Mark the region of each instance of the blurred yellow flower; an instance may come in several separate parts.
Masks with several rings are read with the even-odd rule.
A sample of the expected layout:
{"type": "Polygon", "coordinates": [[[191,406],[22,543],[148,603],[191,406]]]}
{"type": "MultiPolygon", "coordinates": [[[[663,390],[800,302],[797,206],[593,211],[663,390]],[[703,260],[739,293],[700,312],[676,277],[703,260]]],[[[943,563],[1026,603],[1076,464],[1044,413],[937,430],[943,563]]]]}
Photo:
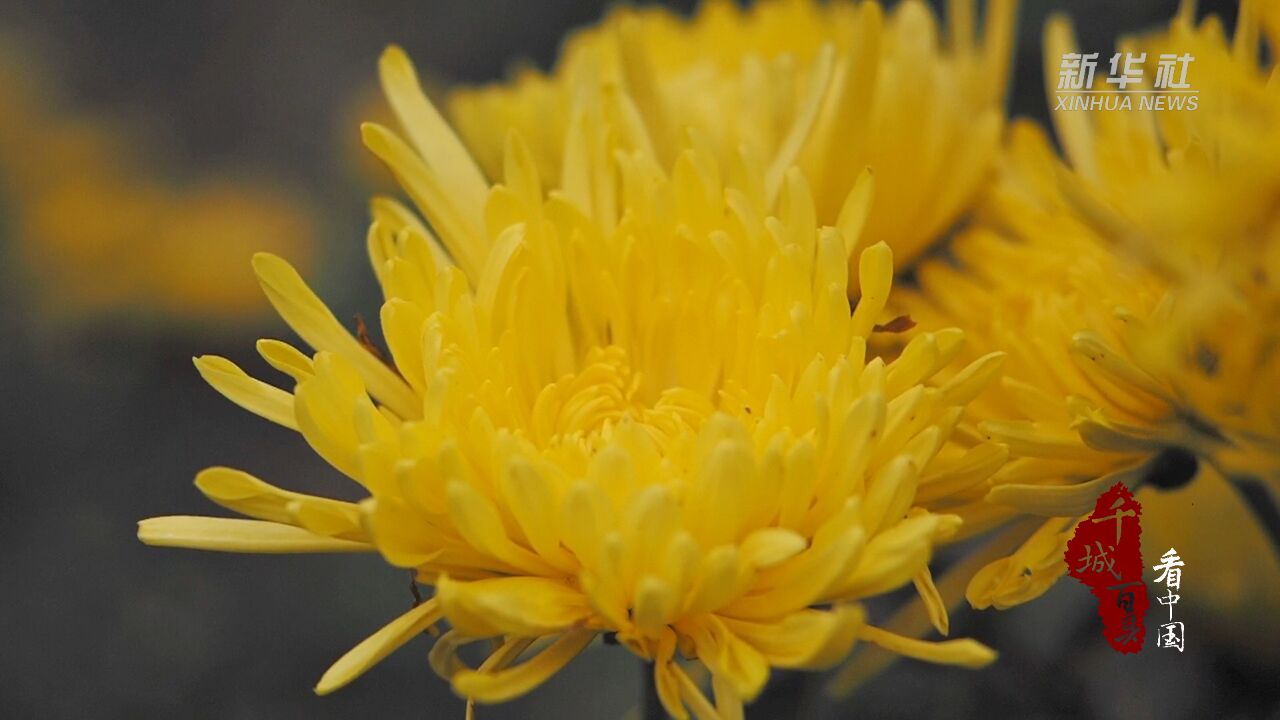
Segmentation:
{"type": "MultiPolygon", "coordinates": [[[[920,0],[902,1],[887,17],[878,2],[816,2],[812,0],[763,0],[743,9],[726,0],[710,0],[687,21],[662,8],[619,9],[597,25],[569,36],[553,74],[521,69],[508,84],[456,91],[448,105],[461,135],[491,176],[501,167],[502,137],[513,126],[525,137],[542,180],[553,185],[561,178],[569,151],[563,141],[572,135],[574,98],[603,86],[623,92],[633,101],[625,110],[642,117],[654,154],[665,167],[678,156],[687,126],[704,133],[711,153],[723,163],[735,163],[741,152],[748,163],[764,169],[765,209],[772,210],[789,168],[796,164],[811,181],[818,221],[833,224],[853,183],[864,166],[875,172],[877,190],[860,247],[883,241],[892,247],[899,268],[913,261],[961,216],[982,186],[998,150],[1016,1],[996,0],[986,3],[985,28],[976,32],[974,0],[951,0],[946,26],[940,30],[933,12],[920,0]]],[[[605,113],[606,123],[625,124],[633,119],[605,113]]],[[[856,266],[849,289],[857,293],[856,266]]]]}
{"type": "Polygon", "coordinates": [[[430,663],[462,695],[478,702],[503,702],[539,685],[603,632],[651,662],[661,703],[674,717],[738,718],[775,668],[813,668],[835,663],[858,638],[919,659],[976,668],[995,655],[973,640],[922,642],[867,625],[859,600],[912,583],[933,611],[934,625],[946,634],[947,616],[927,568],[933,545],[956,531],[959,518],[915,507],[917,486],[980,476],[990,446],[966,453],[947,443],[964,407],[1000,369],[992,354],[934,380],[962,350],[959,330],[920,334],[893,363],[866,356],[866,343],[885,307],[893,276],[893,252],[881,242],[857,252],[861,294],[855,309],[846,300],[848,258],[856,249],[871,206],[871,175],[855,180],[833,227],[819,227],[816,202],[801,171],[784,172],[774,213],[766,174],[745,149],[735,162],[721,162],[713,141],[694,130],[662,160],[630,98],[607,85],[587,88],[568,107],[560,185],[549,193],[520,130],[505,136],[499,184],[492,185],[422,93],[407,57],[394,47],[381,60],[382,83],[409,141],[376,124],[363,127],[366,145],[389,166],[428,223],[392,199],[374,199],[368,251],[386,299],[380,316],[389,362],[344,328],[285,261],[264,253],[253,261],[262,287],[287,323],[317,351],[312,357],[276,339],[258,343],[263,358],[297,383],[292,393],[255,380],[225,358],[198,357],[200,373],[230,400],[301,435],[330,464],[359,483],[371,497],[356,504],[282,490],[238,470],[211,468],[196,483],[210,499],[256,520],[168,517],[143,520],[138,535],[148,544],[246,552],[379,551],[390,564],[412,569],[436,594],[358,645],[323,676],[316,691],[334,691],[443,617],[453,626],[436,641],[430,663]],[[491,638],[496,648],[477,669],[463,664],[458,647],[491,638]],[[679,658],[710,669],[713,705],[679,658]]]}
{"type": "Polygon", "coordinates": [[[292,254],[301,263],[309,262],[314,241],[312,211],[301,198],[278,183],[247,175],[206,177],[175,184],[150,160],[147,138],[127,132],[107,118],[68,114],[53,97],[57,84],[28,58],[14,51],[15,58],[0,57],[0,206],[6,208],[6,225],[12,236],[12,262],[5,263],[12,279],[23,281],[45,317],[125,311],[169,317],[231,319],[262,311],[257,285],[238,270],[255,250],[269,249],[292,254]]]}
{"type": "Polygon", "coordinates": [[[999,561],[1005,570],[981,572],[970,587],[969,598],[977,607],[1011,605],[1035,597],[1049,587],[1036,563],[1047,562],[1060,575],[1062,550],[1076,516],[1089,512],[1099,492],[1120,480],[1136,485],[1156,449],[1191,441],[1172,413],[1169,393],[1108,348],[1128,346],[1134,317],[1149,318],[1166,288],[1158,279],[1122,260],[1073,213],[1056,191],[1055,159],[1046,136],[1029,122],[1013,125],[999,188],[985,203],[982,222],[961,232],[950,245],[951,260],[930,259],[918,268],[918,289],[904,289],[895,296],[894,311],[909,314],[924,329],[960,324],[967,330],[967,355],[999,348],[1007,354],[1003,376],[974,401],[957,437],[972,442],[994,442],[1008,449],[1010,459],[994,474],[959,485],[922,490],[919,501],[966,518],[964,535],[981,532],[1022,514],[1046,516],[1045,528],[1018,555],[1029,563],[999,561]]]}
{"type": "MultiPolygon", "coordinates": [[[[1193,54],[1201,108],[1191,112],[1055,112],[1053,118],[1071,167],[1063,167],[1041,130],[1024,122],[1012,127],[999,179],[979,213],[979,220],[952,243],[949,260],[930,260],[919,269],[919,290],[898,295],[896,310],[909,313],[925,328],[958,325],[968,332],[970,352],[1007,351],[1006,376],[972,404],[973,425],[962,425],[957,435],[1007,445],[1012,460],[987,480],[945,497],[921,498],[930,509],[959,514],[970,533],[1023,512],[1047,517],[1045,524],[1015,555],[994,562],[972,579],[967,596],[976,607],[1015,605],[1041,594],[1064,569],[1061,550],[1078,516],[1090,510],[1099,491],[1120,480],[1133,487],[1147,480],[1173,485],[1191,479],[1197,459],[1214,464],[1237,483],[1269,483],[1273,493],[1280,475],[1280,267],[1280,97],[1271,64],[1259,67],[1257,5],[1244,2],[1233,46],[1229,47],[1214,17],[1193,28],[1188,4],[1165,32],[1120,42],[1120,48],[1156,57],[1164,51],[1193,54]]],[[[1045,29],[1046,72],[1052,76],[1074,43],[1068,20],[1055,17],[1045,29]]]]}
{"type": "MultiPolygon", "coordinates": [[[[1190,432],[1198,434],[1203,456],[1230,476],[1258,476],[1280,481],[1280,321],[1280,90],[1274,57],[1280,46],[1280,6],[1242,1],[1234,37],[1228,41],[1216,16],[1193,25],[1193,4],[1188,2],[1166,31],[1127,42],[1155,57],[1163,53],[1187,53],[1195,58],[1193,79],[1201,104],[1195,112],[1056,113],[1054,117],[1071,170],[1065,187],[1073,188],[1071,201],[1097,232],[1121,252],[1130,254],[1172,289],[1159,316],[1146,322],[1129,352],[1149,375],[1167,383],[1177,412],[1190,432]],[[1269,29],[1269,51],[1262,60],[1260,21],[1269,29]]],[[[1062,22],[1049,26],[1046,54],[1072,43],[1069,26],[1062,22]]]]}

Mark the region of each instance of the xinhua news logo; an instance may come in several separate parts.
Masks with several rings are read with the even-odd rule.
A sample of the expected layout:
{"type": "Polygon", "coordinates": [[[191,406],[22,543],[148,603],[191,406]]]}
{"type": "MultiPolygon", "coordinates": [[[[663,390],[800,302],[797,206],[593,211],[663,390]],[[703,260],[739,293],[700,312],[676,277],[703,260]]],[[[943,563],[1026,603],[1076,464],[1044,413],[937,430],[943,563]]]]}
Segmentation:
{"type": "Polygon", "coordinates": [[[1164,53],[1155,58],[1154,76],[1150,86],[1146,82],[1147,53],[1114,53],[1109,61],[1109,71],[1102,82],[1095,89],[1095,81],[1100,53],[1063,53],[1058,75],[1055,111],[1110,111],[1135,109],[1153,111],[1195,111],[1198,107],[1198,92],[1188,80],[1188,71],[1195,59],[1191,54],[1164,53]]]}

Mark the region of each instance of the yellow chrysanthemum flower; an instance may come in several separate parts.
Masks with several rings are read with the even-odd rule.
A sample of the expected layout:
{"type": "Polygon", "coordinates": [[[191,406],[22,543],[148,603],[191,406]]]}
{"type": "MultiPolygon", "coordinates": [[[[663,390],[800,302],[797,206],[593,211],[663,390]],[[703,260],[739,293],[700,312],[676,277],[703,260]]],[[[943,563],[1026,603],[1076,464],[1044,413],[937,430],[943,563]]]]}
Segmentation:
{"type": "MultiPolygon", "coordinates": [[[[554,73],[521,70],[509,84],[455,92],[448,106],[463,138],[490,174],[500,168],[502,140],[508,128],[516,127],[527,140],[543,181],[554,184],[563,176],[564,140],[573,134],[572,108],[577,94],[604,85],[629,95],[648,129],[656,157],[666,167],[682,149],[683,127],[696,127],[705,134],[712,153],[723,162],[734,162],[743,148],[763,167],[766,203],[778,198],[787,170],[797,164],[811,181],[819,222],[833,224],[860,170],[869,166],[876,175],[877,192],[861,243],[888,242],[900,267],[912,261],[958,219],[982,186],[998,149],[1016,3],[1012,0],[989,1],[981,36],[975,30],[974,0],[949,1],[947,26],[940,31],[934,13],[920,0],[902,2],[886,17],[878,1],[817,3],[811,0],[765,0],[743,10],[727,0],[711,0],[687,22],[664,9],[622,9],[568,39],[554,73]]],[[[858,289],[855,266],[850,290],[858,289]]]]}
{"type": "MultiPolygon", "coordinates": [[[[974,351],[1007,351],[1005,377],[972,405],[973,424],[962,426],[961,433],[1008,446],[1012,460],[989,478],[928,506],[964,516],[968,532],[1024,512],[1050,518],[1017,552],[982,569],[969,585],[968,598],[976,607],[1016,605],[1043,593],[1064,570],[1063,549],[1078,516],[1091,510],[1098,492],[1120,480],[1133,487],[1146,480],[1189,480],[1197,458],[1214,464],[1239,483],[1280,479],[1280,359],[1273,350],[1280,341],[1280,252],[1280,100],[1270,66],[1258,68],[1254,7],[1244,4],[1233,50],[1213,18],[1193,30],[1189,5],[1164,33],[1121,43],[1121,48],[1156,57],[1164,51],[1193,54],[1201,108],[1187,112],[1056,112],[1054,118],[1071,168],[1062,167],[1041,130],[1027,123],[1014,124],[999,181],[974,224],[953,242],[950,260],[932,260],[919,269],[920,291],[899,295],[900,307],[924,326],[964,326],[974,351]]],[[[1046,27],[1046,71],[1052,74],[1075,43],[1067,20],[1057,17],[1046,27]]]]}
{"type": "Polygon", "coordinates": [[[861,296],[854,310],[846,300],[847,268],[871,204],[871,176],[855,182],[834,227],[819,228],[815,201],[800,171],[785,172],[775,214],[768,211],[766,172],[744,155],[724,166],[709,141],[694,131],[666,169],[630,99],[606,86],[579,94],[571,108],[559,189],[549,192],[519,131],[505,139],[501,184],[491,185],[423,94],[405,55],[393,47],[381,59],[382,84],[410,142],[377,125],[364,126],[365,144],[389,165],[428,223],[389,198],[375,200],[368,250],[386,298],[381,317],[390,363],[346,331],[289,265],[275,256],[258,255],[253,266],[273,306],[316,354],[310,357],[279,340],[260,341],[261,356],[297,383],[292,394],[251,378],[227,359],[197,358],[201,374],[227,398],[268,419],[295,430],[330,464],[359,483],[370,497],[359,505],[282,490],[240,471],[217,467],[200,473],[196,484],[210,499],[256,520],[174,517],[143,520],[138,535],[149,544],[247,552],[378,551],[393,565],[411,568],[436,594],[361,643],[326,672],[316,690],[332,692],[443,617],[452,625],[431,651],[432,665],[460,694],[479,702],[504,701],[534,688],[605,631],[653,665],[663,706],[675,717],[732,718],[762,689],[772,667],[821,667],[840,659],[858,638],[924,660],[977,667],[995,654],[972,639],[925,643],[867,625],[858,600],[914,582],[945,634],[947,618],[927,568],[933,544],[955,532],[959,518],[914,507],[917,487],[973,474],[974,457],[946,445],[963,409],[998,369],[998,356],[983,357],[939,384],[931,381],[962,349],[958,330],[923,334],[894,362],[866,356],[866,342],[885,306],[893,275],[892,252],[881,242],[860,251],[861,296]],[[497,647],[477,669],[461,663],[458,646],[492,637],[497,647]],[[714,706],[677,660],[682,656],[711,670],[714,706]]]}

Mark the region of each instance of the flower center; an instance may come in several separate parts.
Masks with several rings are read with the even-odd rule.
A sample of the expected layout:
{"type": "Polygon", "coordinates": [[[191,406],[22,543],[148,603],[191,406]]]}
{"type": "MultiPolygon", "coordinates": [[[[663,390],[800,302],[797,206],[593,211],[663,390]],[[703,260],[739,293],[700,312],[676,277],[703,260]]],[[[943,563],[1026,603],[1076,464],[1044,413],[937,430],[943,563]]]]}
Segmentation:
{"type": "Polygon", "coordinates": [[[582,443],[587,450],[595,450],[609,439],[618,422],[627,418],[639,423],[660,446],[665,446],[668,440],[684,429],[695,427],[716,409],[711,400],[688,388],[674,387],[657,390],[646,386],[646,376],[631,367],[626,350],[616,345],[591,348],[579,371],[543,388],[535,402],[530,430],[534,441],[544,447],[567,443],[582,443]]]}

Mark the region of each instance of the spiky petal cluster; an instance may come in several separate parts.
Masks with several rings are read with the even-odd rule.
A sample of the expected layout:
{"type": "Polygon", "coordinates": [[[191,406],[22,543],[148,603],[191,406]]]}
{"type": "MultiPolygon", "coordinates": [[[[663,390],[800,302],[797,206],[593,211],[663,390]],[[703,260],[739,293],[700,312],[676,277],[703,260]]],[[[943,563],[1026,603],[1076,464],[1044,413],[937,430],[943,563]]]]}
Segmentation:
{"type": "Polygon", "coordinates": [[[316,354],[270,339],[258,344],[263,359],[295,381],[292,393],[260,382],[224,358],[197,358],[203,376],[231,401],[299,433],[329,463],[361,485],[370,498],[357,504],[285,491],[235,469],[207,469],[196,482],[211,500],[256,519],[158,518],[142,522],[140,537],[151,544],[255,552],[375,550],[437,590],[434,596],[358,645],[327,672],[317,690],[333,691],[443,617],[452,625],[432,650],[432,666],[468,699],[495,703],[526,692],[559,669],[601,632],[655,663],[658,693],[675,717],[732,718],[762,689],[772,667],[818,667],[835,662],[860,638],[924,660],[971,666],[986,664],[994,654],[970,640],[923,643],[867,625],[858,600],[913,582],[946,632],[946,616],[927,567],[933,544],[955,532],[958,518],[914,507],[917,487],[974,471],[972,458],[943,451],[965,405],[991,379],[995,355],[933,382],[962,349],[958,330],[923,334],[893,363],[866,355],[866,343],[887,302],[893,271],[892,252],[879,242],[860,252],[860,298],[852,311],[847,300],[847,268],[872,202],[869,175],[854,184],[834,227],[819,227],[815,202],[800,171],[785,172],[771,213],[766,173],[746,157],[726,166],[702,136],[691,133],[667,170],[628,96],[614,92],[582,93],[572,106],[558,189],[546,193],[534,159],[518,132],[506,139],[501,184],[490,185],[423,94],[407,58],[394,47],[382,58],[382,80],[409,140],[378,126],[365,126],[365,143],[393,170],[427,222],[393,200],[376,200],[368,250],[386,299],[380,319],[391,357],[387,365],[344,328],[285,261],[259,255],[254,267],[273,306],[316,354]],[[492,637],[498,648],[476,669],[458,659],[459,646],[492,637]],[[714,705],[683,668],[693,660],[709,668],[714,705]]]}
{"type": "Polygon", "coordinates": [[[528,141],[542,179],[554,182],[564,173],[565,139],[573,136],[575,98],[604,86],[628,96],[650,132],[654,153],[665,167],[682,149],[683,128],[693,126],[705,132],[709,149],[721,162],[734,163],[742,147],[765,168],[766,201],[777,199],[787,169],[797,164],[812,183],[819,221],[833,224],[861,168],[872,167],[879,187],[861,241],[864,247],[883,240],[891,246],[900,267],[912,261],[961,215],[983,184],[998,149],[1015,5],[1012,0],[987,2],[984,29],[976,32],[974,0],[949,1],[946,27],[940,28],[932,11],[920,0],[900,2],[888,16],[877,1],[816,3],[806,0],[763,0],[743,9],[728,0],[710,1],[686,21],[663,9],[617,10],[598,25],[571,35],[552,75],[523,70],[508,84],[455,92],[449,107],[463,138],[491,173],[501,166],[500,142],[509,127],[516,127],[528,141]]]}

